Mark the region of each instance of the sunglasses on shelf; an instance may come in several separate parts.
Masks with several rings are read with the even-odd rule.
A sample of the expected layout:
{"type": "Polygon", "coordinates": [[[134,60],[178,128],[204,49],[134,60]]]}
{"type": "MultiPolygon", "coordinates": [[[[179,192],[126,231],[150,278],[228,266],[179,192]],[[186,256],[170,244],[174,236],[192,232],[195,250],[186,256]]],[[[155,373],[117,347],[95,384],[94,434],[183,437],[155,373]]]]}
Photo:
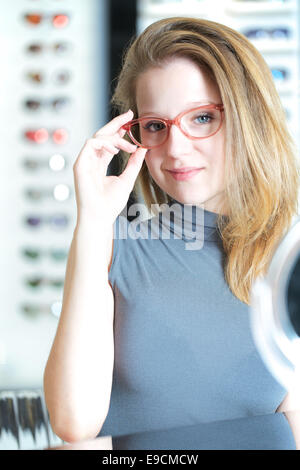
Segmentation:
{"type": "Polygon", "coordinates": [[[64,278],[48,278],[41,276],[35,276],[37,277],[31,276],[33,277],[28,278],[24,281],[26,286],[28,286],[34,288],[38,288],[43,286],[49,286],[57,288],[62,288],[64,285],[64,278]]]}
{"type": "Polygon", "coordinates": [[[65,109],[70,105],[71,101],[70,99],[65,97],[60,97],[62,98],[51,99],[53,100],[31,99],[26,99],[23,104],[26,110],[35,111],[39,111],[42,109],[49,108],[59,112],[65,109]]]}
{"type": "Polygon", "coordinates": [[[288,28],[281,27],[283,28],[260,28],[245,30],[243,33],[247,38],[252,39],[285,39],[290,37],[291,35],[291,30],[288,28]]]}
{"type": "Polygon", "coordinates": [[[26,52],[30,54],[34,54],[35,55],[44,53],[48,51],[52,52],[56,54],[63,55],[66,53],[70,52],[72,48],[71,44],[68,42],[59,42],[52,44],[45,44],[37,42],[33,42],[26,46],[26,52]]]}
{"type": "Polygon", "coordinates": [[[24,303],[20,305],[21,312],[25,314],[30,317],[35,317],[40,314],[51,314],[55,316],[55,317],[59,317],[61,312],[62,306],[62,301],[58,300],[54,301],[50,304],[35,304],[30,302],[24,303]]]}
{"type": "Polygon", "coordinates": [[[36,228],[40,228],[41,226],[46,224],[49,225],[55,229],[63,229],[68,226],[69,222],[69,217],[63,214],[54,214],[56,215],[48,216],[50,217],[33,215],[27,217],[26,216],[24,221],[26,226],[36,229],[36,228]]]}
{"type": "Polygon", "coordinates": [[[287,70],[286,69],[272,68],[271,67],[271,72],[273,77],[275,81],[284,81],[289,78],[289,74],[287,70]]]}
{"type": "Polygon", "coordinates": [[[66,260],[68,255],[68,251],[65,249],[56,248],[50,249],[41,249],[29,247],[25,248],[24,247],[21,251],[23,258],[24,256],[27,260],[34,261],[39,260],[43,257],[49,256],[51,259],[57,262],[61,262],[66,260]]]}
{"type": "Polygon", "coordinates": [[[48,130],[44,128],[39,128],[35,129],[29,129],[25,131],[23,135],[26,140],[34,144],[43,144],[47,142],[51,138],[54,143],[58,145],[62,145],[66,143],[68,139],[68,133],[66,129],[61,128],[53,130],[48,130]]]}
{"type": "Polygon", "coordinates": [[[23,21],[28,25],[32,27],[36,27],[44,23],[47,23],[58,29],[65,28],[69,24],[70,18],[70,14],[53,14],[31,13],[27,13],[23,15],[23,21]]]}
{"type": "Polygon", "coordinates": [[[23,165],[26,170],[33,171],[47,167],[51,171],[56,171],[54,172],[62,171],[67,165],[67,160],[63,155],[59,154],[53,154],[51,157],[47,158],[44,157],[39,159],[35,157],[28,157],[23,160],[23,165]]]}
{"type": "Polygon", "coordinates": [[[24,191],[26,197],[31,200],[35,201],[39,201],[43,200],[47,198],[51,198],[58,202],[64,202],[70,198],[71,190],[69,186],[65,184],[56,184],[52,190],[43,189],[39,189],[31,188],[24,191]]]}
{"type": "MultiPolygon", "coordinates": [[[[26,77],[28,81],[37,85],[44,84],[47,80],[45,75],[46,74],[41,71],[35,70],[37,71],[31,71],[27,72],[26,77]]],[[[54,84],[59,85],[63,85],[67,84],[70,80],[71,77],[69,72],[67,71],[61,70],[63,71],[58,71],[53,73],[51,80],[54,84]]]]}

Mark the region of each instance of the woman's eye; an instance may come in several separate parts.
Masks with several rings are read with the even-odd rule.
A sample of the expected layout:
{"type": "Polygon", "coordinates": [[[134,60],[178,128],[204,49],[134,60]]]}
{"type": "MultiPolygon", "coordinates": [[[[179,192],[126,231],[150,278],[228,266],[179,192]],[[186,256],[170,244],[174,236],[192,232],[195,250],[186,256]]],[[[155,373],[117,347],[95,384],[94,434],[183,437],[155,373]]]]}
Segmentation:
{"type": "Polygon", "coordinates": [[[151,122],[147,122],[143,128],[148,131],[152,132],[156,132],[165,129],[166,126],[161,122],[157,122],[149,121],[151,122]]]}
{"type": "Polygon", "coordinates": [[[200,115],[195,118],[196,122],[200,123],[200,124],[209,122],[212,118],[213,120],[212,116],[211,116],[207,114],[203,114],[205,115],[200,115]]]}

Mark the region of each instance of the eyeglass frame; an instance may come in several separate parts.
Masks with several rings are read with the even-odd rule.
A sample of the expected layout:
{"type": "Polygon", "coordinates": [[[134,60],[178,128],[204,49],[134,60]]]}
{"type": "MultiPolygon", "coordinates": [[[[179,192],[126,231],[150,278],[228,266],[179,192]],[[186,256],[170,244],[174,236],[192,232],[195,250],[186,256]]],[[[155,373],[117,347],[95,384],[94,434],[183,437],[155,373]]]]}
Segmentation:
{"type": "Polygon", "coordinates": [[[145,116],[140,118],[134,119],[124,124],[121,128],[127,131],[128,135],[133,141],[136,144],[140,147],[150,149],[156,148],[164,144],[169,138],[170,128],[173,124],[177,126],[185,136],[191,140],[196,140],[205,139],[211,137],[217,133],[220,129],[222,125],[224,119],[223,110],[224,112],[224,107],[223,103],[217,104],[208,103],[208,104],[195,107],[188,110],[183,111],[177,115],[174,119],[161,118],[149,116],[145,116]],[[191,136],[186,132],[182,128],[180,124],[181,118],[186,114],[201,108],[210,109],[215,109],[219,110],[221,115],[221,119],[220,124],[217,130],[213,133],[207,136],[203,137],[197,137],[191,136]],[[139,123],[146,119],[153,119],[157,121],[161,121],[165,123],[167,130],[167,134],[165,140],[161,143],[157,145],[149,147],[144,146],[135,139],[132,134],[131,130],[132,126],[139,123]]]}

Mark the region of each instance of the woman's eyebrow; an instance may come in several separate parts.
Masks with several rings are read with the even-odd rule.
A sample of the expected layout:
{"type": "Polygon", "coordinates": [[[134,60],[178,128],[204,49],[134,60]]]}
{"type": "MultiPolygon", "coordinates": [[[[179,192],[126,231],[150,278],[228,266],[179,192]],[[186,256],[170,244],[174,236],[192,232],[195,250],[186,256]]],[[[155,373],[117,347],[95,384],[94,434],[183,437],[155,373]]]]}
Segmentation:
{"type": "MultiPolygon", "coordinates": [[[[187,103],[185,107],[182,110],[182,111],[186,109],[187,111],[190,107],[191,108],[194,106],[205,104],[218,104],[217,102],[209,100],[198,100],[200,101],[191,102],[187,103]]],[[[156,111],[145,111],[141,113],[139,113],[139,117],[150,116],[159,117],[160,113],[162,118],[165,115],[156,111]]]]}

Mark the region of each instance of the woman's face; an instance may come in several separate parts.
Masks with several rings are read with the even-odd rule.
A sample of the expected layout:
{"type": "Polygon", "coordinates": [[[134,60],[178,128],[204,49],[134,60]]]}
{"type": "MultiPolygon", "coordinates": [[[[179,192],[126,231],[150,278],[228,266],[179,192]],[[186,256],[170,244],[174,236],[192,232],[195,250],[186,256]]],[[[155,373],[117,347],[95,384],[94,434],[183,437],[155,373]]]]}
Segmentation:
{"type": "MultiPolygon", "coordinates": [[[[224,195],[225,132],[225,120],[217,134],[205,139],[192,140],[185,136],[175,124],[171,126],[168,140],[159,147],[148,150],[145,159],[150,174],[159,187],[172,197],[182,203],[200,205],[207,210],[218,213],[224,213],[222,206],[224,195]],[[183,168],[190,167],[203,168],[191,177],[184,180],[175,179],[168,170],[183,168]]],[[[173,119],[181,112],[206,102],[218,104],[222,103],[218,87],[207,75],[203,73],[195,63],[186,58],[173,58],[162,67],[154,67],[141,74],[137,80],[136,97],[137,101],[138,117],[150,116],[173,119]]]]}

